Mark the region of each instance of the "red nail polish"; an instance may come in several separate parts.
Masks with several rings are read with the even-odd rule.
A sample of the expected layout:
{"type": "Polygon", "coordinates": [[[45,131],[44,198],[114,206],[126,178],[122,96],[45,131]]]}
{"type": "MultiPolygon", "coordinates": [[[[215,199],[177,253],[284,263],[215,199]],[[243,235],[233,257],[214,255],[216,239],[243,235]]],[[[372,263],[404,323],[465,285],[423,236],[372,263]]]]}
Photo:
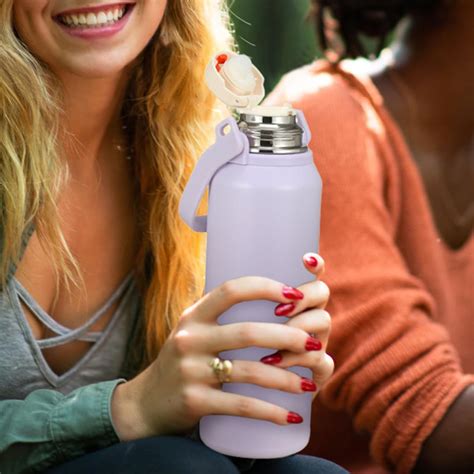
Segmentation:
{"type": "Polygon", "coordinates": [[[322,342],[310,336],[307,339],[305,346],[306,350],[309,351],[315,350],[317,351],[322,349],[322,342]]]}
{"type": "Polygon", "coordinates": [[[301,382],[301,387],[303,391],[309,391],[313,392],[317,390],[317,388],[314,382],[308,378],[302,377],[301,382]]]}
{"type": "Polygon", "coordinates": [[[318,263],[317,259],[313,256],[308,256],[310,257],[306,257],[305,260],[308,264],[309,265],[313,267],[317,267],[318,263]]]}
{"type": "Polygon", "coordinates": [[[275,307],[274,313],[278,316],[283,316],[287,315],[292,312],[295,307],[294,303],[281,303],[275,307]]]}
{"type": "Polygon", "coordinates": [[[303,299],[304,295],[301,291],[297,289],[290,286],[284,286],[282,290],[283,295],[287,298],[292,299],[303,299]]]}
{"type": "Polygon", "coordinates": [[[303,419],[300,415],[294,412],[290,411],[287,416],[287,422],[290,423],[302,423],[303,419]]]}
{"type": "Polygon", "coordinates": [[[267,364],[276,364],[282,361],[282,356],[280,352],[275,352],[277,353],[271,354],[269,355],[261,358],[260,361],[267,364]]]}

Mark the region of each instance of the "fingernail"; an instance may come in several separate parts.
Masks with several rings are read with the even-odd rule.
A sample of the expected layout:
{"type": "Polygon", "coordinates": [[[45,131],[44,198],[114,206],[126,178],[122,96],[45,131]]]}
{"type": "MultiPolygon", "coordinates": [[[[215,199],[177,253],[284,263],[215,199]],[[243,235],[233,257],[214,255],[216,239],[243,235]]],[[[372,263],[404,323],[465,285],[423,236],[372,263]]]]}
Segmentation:
{"type": "Polygon", "coordinates": [[[305,346],[306,350],[309,351],[315,350],[316,351],[321,350],[322,346],[322,343],[318,340],[310,336],[307,339],[305,346]]]}
{"type": "Polygon", "coordinates": [[[313,392],[317,390],[317,388],[314,382],[308,378],[302,377],[301,382],[301,387],[303,391],[308,391],[313,392]]]}
{"type": "Polygon", "coordinates": [[[293,287],[289,286],[284,286],[282,290],[283,295],[287,298],[292,299],[303,299],[304,295],[301,291],[293,287]]]}
{"type": "Polygon", "coordinates": [[[313,256],[307,256],[309,257],[305,257],[305,260],[308,264],[309,265],[315,268],[316,268],[318,264],[318,260],[313,256]]]}
{"type": "Polygon", "coordinates": [[[269,355],[261,358],[260,361],[266,364],[275,364],[281,362],[282,358],[282,356],[280,352],[275,352],[277,353],[271,354],[269,355]]]}
{"type": "Polygon", "coordinates": [[[282,316],[287,315],[292,312],[295,307],[294,303],[281,303],[275,307],[274,314],[278,316],[282,316]]]}
{"type": "Polygon", "coordinates": [[[298,413],[290,411],[287,416],[287,422],[290,423],[302,423],[303,419],[298,413]]]}

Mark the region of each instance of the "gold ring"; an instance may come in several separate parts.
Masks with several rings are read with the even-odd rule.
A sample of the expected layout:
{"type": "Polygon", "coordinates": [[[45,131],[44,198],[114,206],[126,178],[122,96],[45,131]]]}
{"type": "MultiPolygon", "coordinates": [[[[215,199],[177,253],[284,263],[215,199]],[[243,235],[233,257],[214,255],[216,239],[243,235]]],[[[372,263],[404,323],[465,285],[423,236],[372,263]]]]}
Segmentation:
{"type": "Polygon", "coordinates": [[[218,357],[214,357],[209,363],[209,366],[212,368],[218,379],[220,383],[225,382],[230,382],[230,378],[232,371],[233,365],[230,360],[222,360],[218,357]]]}

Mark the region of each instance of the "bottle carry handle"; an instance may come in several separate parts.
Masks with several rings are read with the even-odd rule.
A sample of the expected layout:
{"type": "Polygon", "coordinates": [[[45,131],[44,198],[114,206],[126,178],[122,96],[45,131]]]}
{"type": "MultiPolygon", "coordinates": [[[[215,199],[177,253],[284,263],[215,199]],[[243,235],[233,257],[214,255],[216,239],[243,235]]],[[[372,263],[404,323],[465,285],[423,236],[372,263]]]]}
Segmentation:
{"type": "Polygon", "coordinates": [[[179,209],[179,213],[182,219],[194,230],[198,232],[206,232],[207,228],[207,215],[203,216],[197,216],[196,212],[205,190],[216,172],[220,168],[233,159],[240,155],[245,149],[245,137],[240,130],[235,120],[231,117],[229,117],[219,123],[215,128],[216,136],[216,142],[206,150],[198,161],[183,192],[180,202],[179,209]]]}
{"type": "Polygon", "coordinates": [[[310,142],[312,137],[310,129],[304,115],[302,111],[298,109],[296,109],[295,108],[297,121],[303,131],[303,137],[302,141],[303,146],[308,146],[310,142]]]}

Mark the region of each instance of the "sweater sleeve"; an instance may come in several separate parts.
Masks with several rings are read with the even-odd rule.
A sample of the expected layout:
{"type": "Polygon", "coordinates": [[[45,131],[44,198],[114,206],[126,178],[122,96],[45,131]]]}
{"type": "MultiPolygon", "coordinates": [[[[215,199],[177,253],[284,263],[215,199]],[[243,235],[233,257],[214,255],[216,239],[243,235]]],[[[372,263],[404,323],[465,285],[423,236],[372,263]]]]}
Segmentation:
{"type": "Polygon", "coordinates": [[[23,400],[0,400],[0,473],[5,474],[21,474],[41,471],[93,450],[106,447],[120,441],[113,427],[110,411],[110,401],[115,387],[125,379],[118,379],[89,385],[79,388],[67,395],[53,390],[42,389],[34,391],[23,400]]]}
{"type": "Polygon", "coordinates": [[[370,127],[370,118],[345,84],[328,73],[312,78],[302,70],[285,76],[278,87],[266,100],[267,106],[288,102],[304,112],[313,134],[311,146],[323,183],[323,193],[320,252],[327,264],[324,278],[331,290],[331,298],[327,309],[332,314],[333,324],[328,351],[335,359],[336,371],[321,394],[321,401],[333,410],[345,410],[351,417],[356,430],[370,432],[370,451],[376,461],[399,473],[407,473],[413,468],[423,443],[446,413],[449,407],[474,378],[462,373],[457,353],[444,327],[433,320],[437,309],[434,299],[421,280],[412,274],[397,245],[397,195],[395,170],[387,170],[370,127]]]}

